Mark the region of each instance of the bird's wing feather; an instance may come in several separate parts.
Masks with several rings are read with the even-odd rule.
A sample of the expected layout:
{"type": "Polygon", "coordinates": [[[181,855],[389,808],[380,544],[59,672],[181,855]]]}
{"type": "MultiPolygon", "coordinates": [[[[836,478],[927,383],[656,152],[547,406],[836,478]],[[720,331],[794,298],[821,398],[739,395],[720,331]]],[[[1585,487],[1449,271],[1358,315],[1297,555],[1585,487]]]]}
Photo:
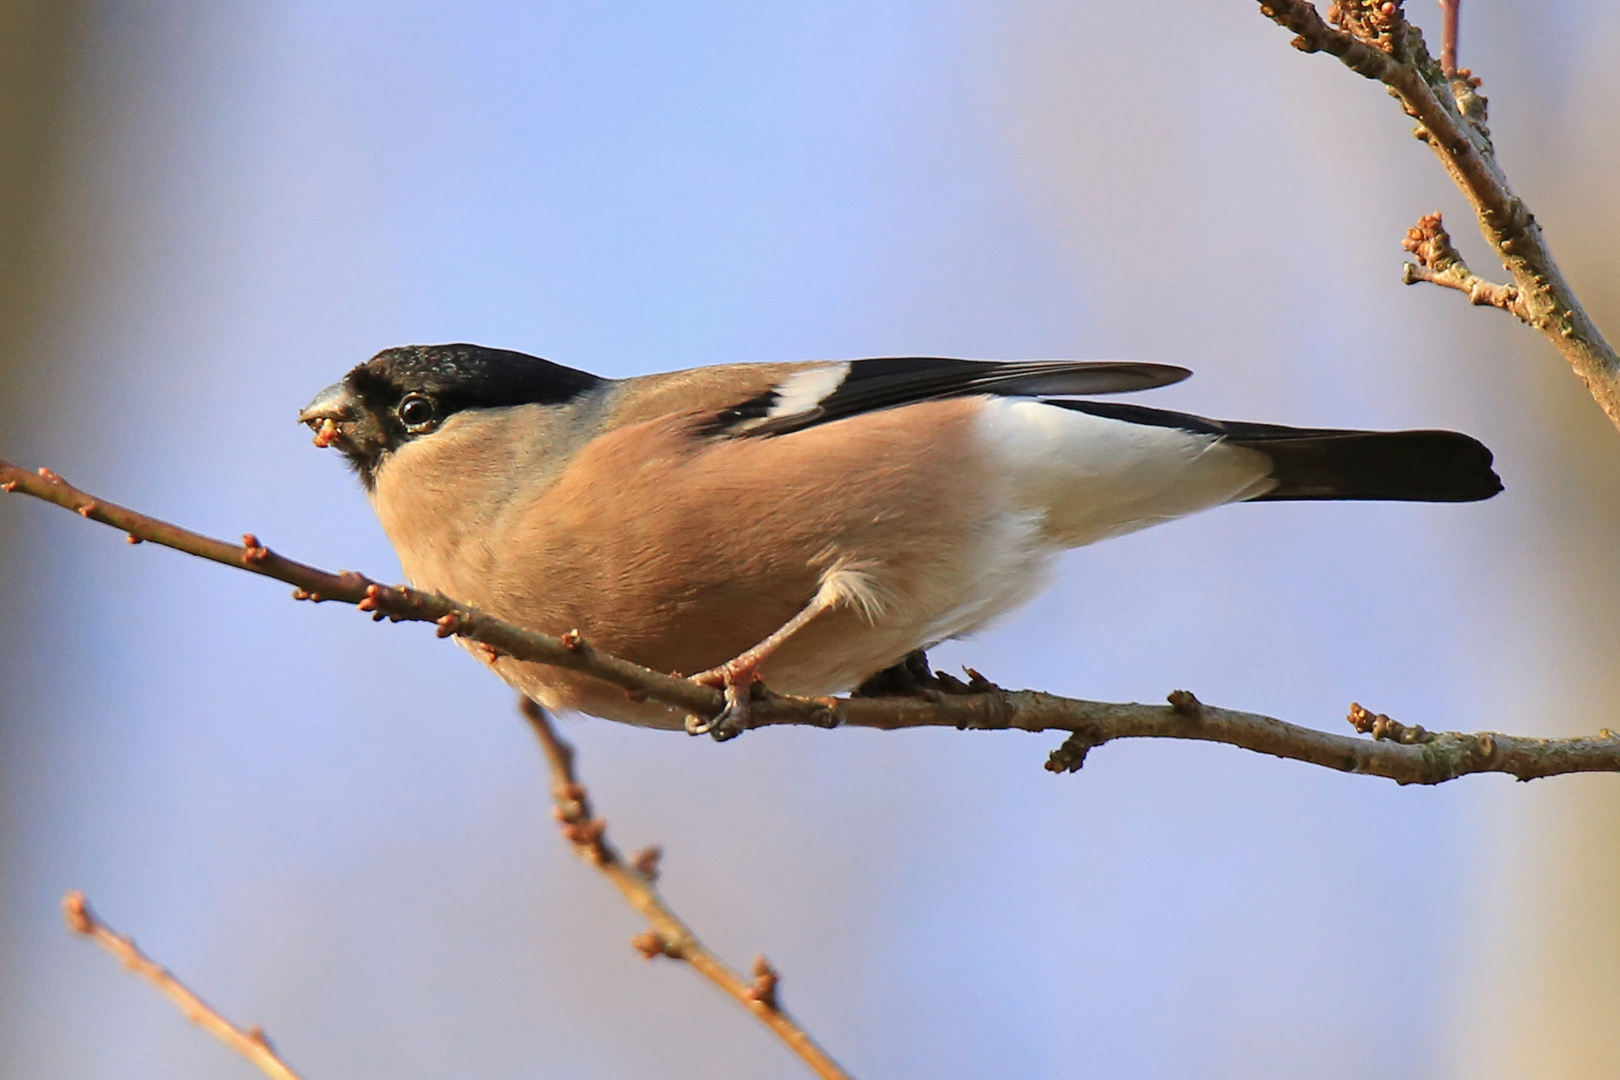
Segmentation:
{"type": "Polygon", "coordinates": [[[1004,362],[905,356],[798,365],[791,375],[762,393],[729,408],[717,417],[710,433],[753,437],[782,435],[859,414],[923,401],[982,394],[1000,396],[1066,396],[1117,393],[1148,389],[1180,381],[1191,374],[1187,369],[1168,365],[1104,361],[1020,361],[1004,362]]]}

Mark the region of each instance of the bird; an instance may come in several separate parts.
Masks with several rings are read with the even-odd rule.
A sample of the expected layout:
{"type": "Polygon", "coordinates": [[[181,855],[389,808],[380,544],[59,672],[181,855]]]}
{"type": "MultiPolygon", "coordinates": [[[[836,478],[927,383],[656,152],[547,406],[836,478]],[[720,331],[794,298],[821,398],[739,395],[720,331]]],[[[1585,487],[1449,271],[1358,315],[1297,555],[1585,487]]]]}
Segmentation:
{"type": "Polygon", "coordinates": [[[976,631],[1035,597],[1049,582],[1058,553],[1228,503],[1291,500],[1481,501],[1503,490],[1489,449],[1468,435],[1444,430],[1364,431],[1225,421],[1098,397],[1166,386],[1192,374],[1181,366],[1131,361],[992,360],[916,357],[725,364],[622,379],[603,378],[522,352],[460,343],[386,348],[319,393],[297,417],[356,472],[409,582],[544,634],[582,633],[600,651],[725,689],[725,709],[701,718],[567,670],[464,645],[514,688],[548,709],[726,738],[747,730],[750,700],[762,690],[815,697],[854,690],[906,669],[932,645],[976,631]]]}

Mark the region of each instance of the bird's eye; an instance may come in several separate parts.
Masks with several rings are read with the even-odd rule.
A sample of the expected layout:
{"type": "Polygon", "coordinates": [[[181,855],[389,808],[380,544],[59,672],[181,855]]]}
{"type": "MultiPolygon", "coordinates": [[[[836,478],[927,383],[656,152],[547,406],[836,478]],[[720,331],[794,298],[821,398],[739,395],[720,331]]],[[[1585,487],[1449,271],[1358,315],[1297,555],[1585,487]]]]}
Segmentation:
{"type": "Polygon", "coordinates": [[[431,399],[419,394],[410,394],[403,399],[397,409],[398,418],[408,430],[418,433],[430,429],[438,417],[431,399]]]}

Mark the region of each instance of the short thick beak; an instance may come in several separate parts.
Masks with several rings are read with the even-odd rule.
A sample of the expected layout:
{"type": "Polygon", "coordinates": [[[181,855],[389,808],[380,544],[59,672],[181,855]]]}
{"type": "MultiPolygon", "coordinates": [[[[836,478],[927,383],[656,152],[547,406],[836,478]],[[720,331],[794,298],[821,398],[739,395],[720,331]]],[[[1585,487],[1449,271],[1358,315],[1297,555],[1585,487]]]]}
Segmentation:
{"type": "Polygon", "coordinates": [[[337,424],[353,419],[355,415],[354,402],[344,383],[339,381],[319,393],[299,415],[298,421],[307,425],[315,432],[314,443],[322,448],[329,446],[338,435],[337,424]]]}

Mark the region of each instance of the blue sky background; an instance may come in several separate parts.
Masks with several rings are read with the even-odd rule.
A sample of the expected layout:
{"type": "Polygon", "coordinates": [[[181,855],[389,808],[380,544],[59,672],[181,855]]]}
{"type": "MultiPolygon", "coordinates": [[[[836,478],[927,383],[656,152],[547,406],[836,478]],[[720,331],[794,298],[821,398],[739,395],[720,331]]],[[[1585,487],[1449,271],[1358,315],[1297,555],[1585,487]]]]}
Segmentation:
{"type": "MultiPolygon", "coordinates": [[[[392,578],[398,567],[351,476],[292,420],[312,394],[379,347],[477,340],[615,376],[711,363],[895,354],[1128,358],[1186,364],[1199,375],[1150,399],[1210,415],[1311,425],[1460,427],[1494,446],[1507,493],[1469,506],[1267,504],[1228,509],[1068,555],[1057,587],[1001,627],[935,655],[1009,684],[1097,698],[1156,700],[1172,689],[1337,730],[1350,700],[1427,727],[1554,733],[1612,725],[1615,686],[1592,674],[1613,631],[1615,490],[1611,433],[1545,346],[1497,314],[1399,283],[1400,237],[1419,213],[1444,207],[1466,251],[1488,266],[1460,199],[1378,86],[1287,47],[1287,36],[1242,2],[933,4],[103,4],[93,9],[42,273],[56,290],[32,368],[8,388],[36,400],[0,454],[53,467],[91,491],[222,536],[249,530],[297,558],[392,578]]],[[[1007,733],[764,731],[724,745],[581,719],[566,727],[618,843],[666,845],[666,894],[733,964],[764,950],[783,971],[785,1002],[857,1076],[1314,1078],[1601,1075],[1620,1047],[1601,1027],[1620,947],[1580,920],[1620,897],[1613,778],[1574,778],[1525,787],[1490,777],[1419,791],[1203,745],[1114,744],[1069,778],[1041,771],[1054,739],[1007,733]],[[1584,982],[1544,956],[1564,924],[1584,982]],[[1581,1047],[1560,1072],[1545,1047],[1581,1047]]],[[[55,901],[72,886],[236,1020],[261,1023],[309,1077],[793,1077],[800,1068],[750,1019],[676,964],[643,964],[625,943],[641,925],[553,834],[541,761],[504,685],[418,627],[374,627],[346,609],[289,604],[281,587],[144,546],[31,502],[0,500],[14,552],[0,659],[0,1058],[17,1077],[252,1075],[59,924],[55,901]]],[[[1485,73],[1504,162],[1616,329],[1614,55],[1620,19],[1606,4],[1570,0],[1526,10],[1469,4],[1463,58],[1485,73]]]]}

